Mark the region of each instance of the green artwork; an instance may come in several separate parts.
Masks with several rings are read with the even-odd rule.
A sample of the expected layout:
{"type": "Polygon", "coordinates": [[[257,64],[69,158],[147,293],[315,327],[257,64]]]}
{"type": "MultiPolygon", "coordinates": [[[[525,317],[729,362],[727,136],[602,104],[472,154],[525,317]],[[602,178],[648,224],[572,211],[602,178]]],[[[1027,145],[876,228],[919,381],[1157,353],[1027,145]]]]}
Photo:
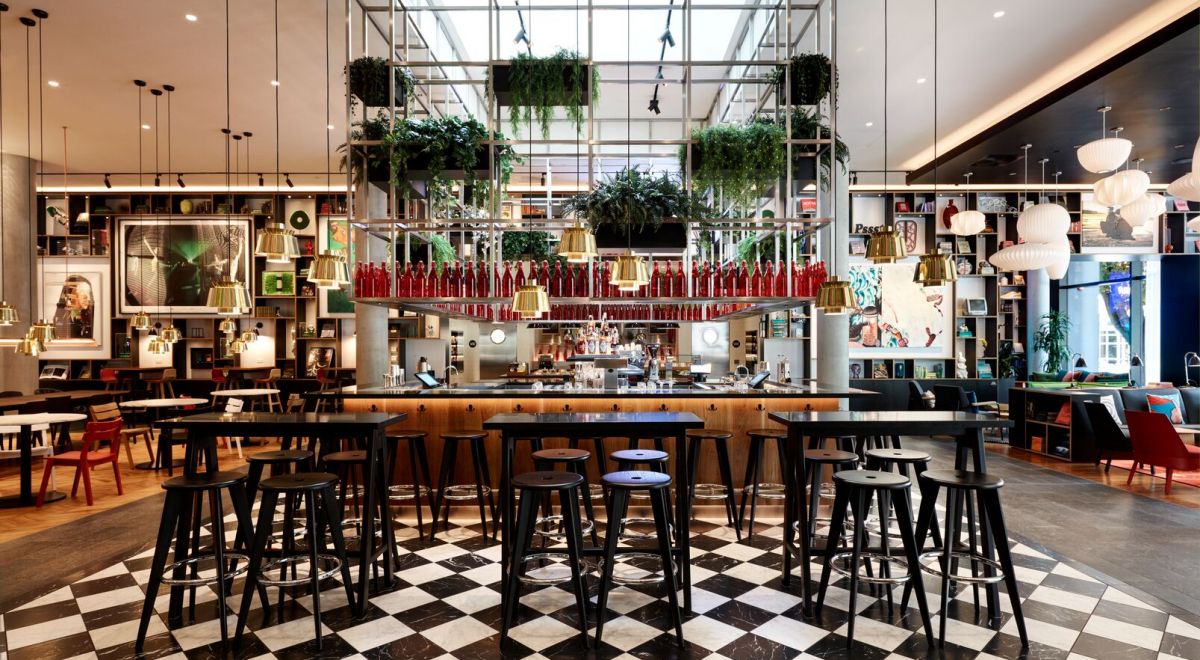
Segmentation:
{"type": "MultiPolygon", "coordinates": [[[[349,228],[345,222],[328,222],[325,227],[325,241],[326,249],[335,254],[339,253],[347,255],[348,261],[351,265],[355,263],[354,247],[351,241],[349,228]]],[[[325,297],[325,304],[324,315],[337,314],[354,314],[354,303],[350,301],[349,287],[321,290],[325,297]]]]}
{"type": "Polygon", "coordinates": [[[295,295],[295,277],[294,273],[288,272],[264,272],[262,275],[262,295],[269,296],[290,296],[295,295]]]}

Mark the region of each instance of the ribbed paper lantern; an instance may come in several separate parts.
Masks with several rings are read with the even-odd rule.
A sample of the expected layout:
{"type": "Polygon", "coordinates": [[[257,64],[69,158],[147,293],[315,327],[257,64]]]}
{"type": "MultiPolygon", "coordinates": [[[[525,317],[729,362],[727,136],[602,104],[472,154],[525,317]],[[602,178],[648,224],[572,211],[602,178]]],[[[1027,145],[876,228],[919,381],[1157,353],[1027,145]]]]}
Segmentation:
{"type": "Polygon", "coordinates": [[[1169,195],[1193,201],[1200,202],[1200,173],[1194,169],[1174,181],[1168,186],[1167,191],[1169,195]]]}
{"type": "Polygon", "coordinates": [[[1187,221],[1186,225],[1189,231],[1196,233],[1200,233],[1200,216],[1197,216],[1187,221]]]}
{"type": "Polygon", "coordinates": [[[981,212],[974,210],[958,212],[952,216],[950,229],[951,233],[961,236],[971,236],[976,235],[983,231],[986,226],[986,222],[985,215],[981,212]]]}
{"type": "Polygon", "coordinates": [[[1094,173],[1102,173],[1112,171],[1119,167],[1128,160],[1133,145],[1131,141],[1123,138],[1105,138],[1085,144],[1077,150],[1077,157],[1081,165],[1087,170],[1094,173]]]}
{"type": "Polygon", "coordinates": [[[1120,216],[1133,227],[1139,227],[1156,218],[1164,212],[1165,206],[1165,200],[1160,194],[1147,194],[1120,208],[1120,216]]]}
{"type": "Polygon", "coordinates": [[[1050,245],[1038,243],[1023,243],[1001,249],[989,258],[989,262],[1002,271],[1021,271],[1034,270],[1046,267],[1055,257],[1054,248],[1050,245]]]}
{"type": "Polygon", "coordinates": [[[1149,188],[1150,182],[1148,175],[1144,172],[1139,170],[1125,170],[1115,173],[1097,182],[1095,188],[1098,200],[1102,197],[1107,206],[1114,207],[1121,207],[1134,201],[1145,194],[1149,188]]]}
{"type": "Polygon", "coordinates": [[[1019,237],[1028,243],[1053,243],[1065,237],[1070,227],[1071,219],[1067,210],[1058,204],[1048,203],[1038,203],[1024,210],[1020,215],[1017,222],[1017,229],[1019,237]]]}
{"type": "Polygon", "coordinates": [[[1064,237],[1061,241],[1050,246],[1054,253],[1054,255],[1050,262],[1044,267],[1048,278],[1052,280],[1059,280],[1065,275],[1070,265],[1071,251],[1071,246],[1068,238],[1064,237]]]}

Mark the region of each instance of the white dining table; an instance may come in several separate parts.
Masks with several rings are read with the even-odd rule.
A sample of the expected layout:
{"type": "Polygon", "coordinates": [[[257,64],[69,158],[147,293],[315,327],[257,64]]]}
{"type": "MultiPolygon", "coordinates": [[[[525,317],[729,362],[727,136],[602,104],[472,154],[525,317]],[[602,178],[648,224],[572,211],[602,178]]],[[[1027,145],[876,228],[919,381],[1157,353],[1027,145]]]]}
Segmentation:
{"type": "MultiPolygon", "coordinates": [[[[0,497],[0,508],[10,508],[31,506],[36,503],[32,490],[32,437],[34,431],[45,431],[53,424],[61,424],[85,420],[88,416],[77,413],[32,413],[0,416],[0,433],[10,433],[18,435],[20,469],[20,488],[18,494],[0,497]]],[[[44,502],[51,502],[63,499],[66,494],[56,491],[47,492],[44,502]]]]}

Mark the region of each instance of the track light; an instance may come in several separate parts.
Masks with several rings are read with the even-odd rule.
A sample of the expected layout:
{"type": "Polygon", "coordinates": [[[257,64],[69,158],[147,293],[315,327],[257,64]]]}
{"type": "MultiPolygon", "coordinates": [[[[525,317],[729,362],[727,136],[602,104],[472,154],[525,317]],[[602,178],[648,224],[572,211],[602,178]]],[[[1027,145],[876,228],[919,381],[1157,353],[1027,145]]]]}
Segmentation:
{"type": "Polygon", "coordinates": [[[161,173],[159,173],[155,175],[153,186],[157,187],[161,186],[161,173]]]}
{"type": "Polygon", "coordinates": [[[514,38],[513,43],[516,44],[524,43],[528,47],[531,45],[526,29],[522,26],[514,38]]]}
{"type": "Polygon", "coordinates": [[[659,81],[663,81],[665,80],[662,66],[660,65],[657,70],[657,72],[655,76],[655,80],[659,81]]]}
{"type": "Polygon", "coordinates": [[[675,47],[676,43],[674,39],[671,31],[669,27],[667,27],[657,40],[661,43],[666,43],[670,47],[675,47]]]}
{"type": "Polygon", "coordinates": [[[105,175],[104,173],[104,184],[107,189],[111,189],[112,188],[112,184],[110,180],[110,175],[106,173],[105,175]]]}
{"type": "Polygon", "coordinates": [[[286,173],[285,174],[285,181],[286,185],[290,188],[294,188],[294,184],[292,180],[290,178],[290,174],[286,173]]]}
{"type": "Polygon", "coordinates": [[[659,99],[656,97],[651,99],[648,108],[648,110],[653,112],[656,115],[662,114],[659,103],[659,99]]]}
{"type": "Polygon", "coordinates": [[[176,183],[181,189],[186,187],[186,186],[182,178],[181,174],[177,176],[176,183]]]}
{"type": "Polygon", "coordinates": [[[261,186],[260,187],[264,186],[264,177],[262,173],[258,173],[258,186],[261,186]]]}

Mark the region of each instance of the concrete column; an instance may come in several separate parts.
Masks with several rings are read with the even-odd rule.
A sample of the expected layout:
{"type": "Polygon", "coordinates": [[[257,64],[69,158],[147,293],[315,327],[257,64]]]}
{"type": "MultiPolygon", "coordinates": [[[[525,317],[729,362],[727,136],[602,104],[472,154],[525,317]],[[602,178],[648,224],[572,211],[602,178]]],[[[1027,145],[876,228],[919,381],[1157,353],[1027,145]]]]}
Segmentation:
{"type": "MultiPolygon", "coordinates": [[[[1033,339],[1042,321],[1042,316],[1050,311],[1051,307],[1050,292],[1050,281],[1046,274],[1044,268],[1025,272],[1027,287],[1028,306],[1026,310],[1026,323],[1027,327],[1026,348],[1028,356],[1028,371],[1032,377],[1033,373],[1043,371],[1046,355],[1044,351],[1033,351],[1033,339]]],[[[1094,316],[1092,321],[1086,321],[1090,324],[1094,323],[1094,316]]]]}
{"type": "MultiPolygon", "coordinates": [[[[357,385],[365,387],[382,386],[383,376],[389,369],[388,330],[388,309],[380,306],[359,304],[355,306],[355,321],[356,337],[355,348],[357,385]]],[[[386,218],[387,195],[383,190],[371,185],[365,185],[358,188],[355,199],[356,215],[361,218],[386,218]]],[[[364,231],[354,230],[356,255],[359,261],[379,262],[389,259],[387,242],[364,231]]],[[[350,266],[353,273],[353,262],[350,266]]]]}
{"type": "MultiPolygon", "coordinates": [[[[848,314],[828,315],[819,311],[814,311],[816,332],[817,382],[835,389],[849,387],[848,359],[848,314]]],[[[836,270],[831,270],[830,274],[846,280],[848,275],[848,244],[850,221],[848,184],[848,174],[839,166],[834,168],[833,176],[838,177],[836,199],[831,199],[832,195],[824,195],[821,214],[835,219],[822,238],[819,256],[832,269],[834,265],[833,254],[837,255],[836,270]]]]}
{"type": "MultiPolygon", "coordinates": [[[[25,334],[35,314],[31,308],[31,287],[35,284],[36,246],[31,226],[34,203],[33,179],[31,175],[33,161],[23,156],[3,154],[3,168],[0,174],[3,178],[3,296],[18,309],[21,323],[8,327],[0,327],[0,339],[17,339],[25,334]]],[[[38,386],[38,358],[16,354],[11,346],[0,346],[0,390],[18,390],[30,395],[38,386]]]]}

